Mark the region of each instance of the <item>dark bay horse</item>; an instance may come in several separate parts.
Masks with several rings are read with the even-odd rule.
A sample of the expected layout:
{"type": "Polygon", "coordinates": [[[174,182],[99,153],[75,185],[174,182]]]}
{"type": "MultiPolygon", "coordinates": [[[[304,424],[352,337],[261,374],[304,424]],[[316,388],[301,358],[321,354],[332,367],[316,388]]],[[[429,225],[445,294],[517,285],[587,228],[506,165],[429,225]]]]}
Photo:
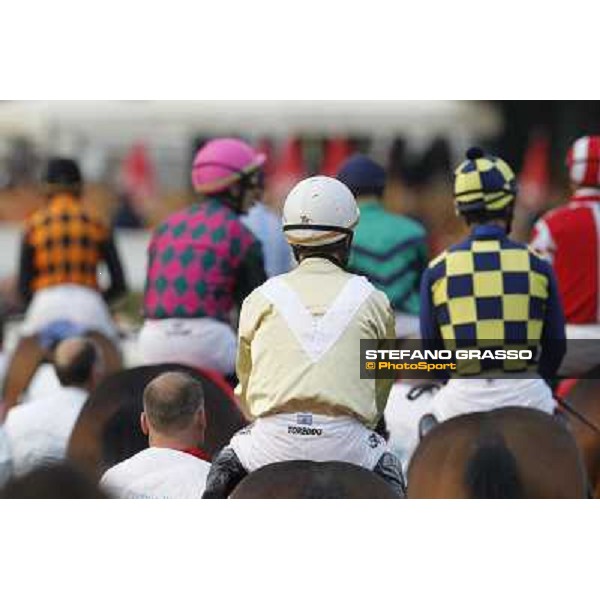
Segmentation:
{"type": "Polygon", "coordinates": [[[201,381],[204,389],[207,424],[206,436],[202,449],[211,457],[227,444],[234,433],[248,424],[234,399],[232,389],[218,376],[177,364],[160,364],[136,367],[116,373],[108,377],[91,393],[82,410],[72,433],[67,453],[70,460],[93,476],[98,477],[108,468],[130,457],[148,446],[147,441],[140,428],[139,419],[143,407],[142,394],[147,383],[160,374],[172,370],[182,371],[201,381]]]}
{"type": "Polygon", "coordinates": [[[570,427],[582,454],[589,480],[590,491],[595,498],[600,498],[600,367],[597,367],[575,383],[566,396],[564,405],[564,413],[568,418],[570,427]]]}
{"type": "Polygon", "coordinates": [[[408,498],[586,498],[587,480],[583,460],[573,437],[565,425],[552,416],[537,410],[518,407],[511,407],[459,416],[439,424],[425,436],[415,451],[408,469],[408,498]]]}
{"type": "Polygon", "coordinates": [[[318,462],[298,460],[270,464],[254,471],[244,478],[233,491],[230,498],[237,499],[397,499],[396,495],[381,477],[366,469],[352,464],[334,461],[326,462],[318,462]]]}

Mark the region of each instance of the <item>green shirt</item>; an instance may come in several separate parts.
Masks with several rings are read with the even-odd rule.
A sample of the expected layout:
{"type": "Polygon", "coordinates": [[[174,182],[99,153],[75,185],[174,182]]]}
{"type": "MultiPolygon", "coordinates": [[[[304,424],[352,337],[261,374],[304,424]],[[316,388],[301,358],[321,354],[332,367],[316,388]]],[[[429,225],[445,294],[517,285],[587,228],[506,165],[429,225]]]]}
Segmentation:
{"type": "Polygon", "coordinates": [[[413,219],[386,211],[379,200],[368,200],[359,202],[360,212],[360,220],[355,232],[349,266],[351,271],[367,277],[376,288],[386,293],[394,311],[412,314],[419,314],[419,289],[421,276],[427,265],[427,256],[426,233],[423,227],[413,219]]]}

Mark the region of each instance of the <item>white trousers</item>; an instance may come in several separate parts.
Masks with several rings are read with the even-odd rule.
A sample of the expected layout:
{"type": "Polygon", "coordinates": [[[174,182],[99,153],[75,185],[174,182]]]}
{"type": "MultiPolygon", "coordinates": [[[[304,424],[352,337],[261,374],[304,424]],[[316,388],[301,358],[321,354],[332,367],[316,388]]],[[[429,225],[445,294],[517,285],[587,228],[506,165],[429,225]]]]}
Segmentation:
{"type": "Polygon", "coordinates": [[[295,413],[268,416],[258,419],[248,427],[235,434],[230,444],[245,469],[250,472],[271,463],[294,460],[327,461],[340,461],[355,464],[373,470],[381,457],[388,449],[385,440],[376,433],[358,421],[349,417],[332,417],[314,414],[295,413]]]}
{"type": "Polygon", "coordinates": [[[389,436],[388,444],[390,449],[401,461],[405,475],[410,459],[420,440],[418,426],[421,418],[426,414],[432,412],[432,405],[436,394],[430,391],[424,392],[416,400],[409,400],[407,395],[417,382],[408,380],[396,382],[390,392],[384,414],[389,436]]]}
{"type": "Polygon", "coordinates": [[[64,284],[46,288],[36,292],[26,313],[21,329],[21,335],[25,336],[34,335],[55,321],[66,320],[101,333],[114,340],[118,338],[118,333],[107,306],[100,293],[88,287],[72,284],[64,284]]]}
{"type": "Polygon", "coordinates": [[[556,402],[553,397],[550,389],[544,380],[540,378],[530,379],[494,379],[456,378],[449,381],[434,397],[432,403],[432,413],[440,422],[462,414],[484,411],[510,406],[518,406],[538,409],[551,414],[556,407],[556,402]]]}
{"type": "Polygon", "coordinates": [[[145,321],[138,338],[138,346],[142,364],[152,364],[174,362],[201,369],[216,371],[225,375],[234,373],[237,342],[235,334],[230,326],[217,320],[206,318],[196,319],[165,319],[145,321]]]}
{"type": "Polygon", "coordinates": [[[600,324],[572,325],[566,325],[566,335],[568,340],[586,340],[578,346],[577,342],[568,343],[567,352],[561,364],[559,371],[559,375],[566,377],[570,377],[582,375],[594,368],[600,365],[600,324]]]}

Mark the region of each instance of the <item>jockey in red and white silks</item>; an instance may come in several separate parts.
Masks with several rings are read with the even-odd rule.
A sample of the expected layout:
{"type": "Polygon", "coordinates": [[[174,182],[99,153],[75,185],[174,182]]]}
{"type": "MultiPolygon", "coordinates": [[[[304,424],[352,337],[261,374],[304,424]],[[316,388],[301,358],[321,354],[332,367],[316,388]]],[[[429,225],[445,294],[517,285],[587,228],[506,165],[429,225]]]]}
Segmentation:
{"type": "Polygon", "coordinates": [[[580,345],[570,343],[560,371],[561,375],[576,375],[581,374],[600,364],[600,273],[600,136],[587,136],[579,139],[573,144],[567,156],[567,164],[574,192],[566,204],[547,213],[536,223],[533,233],[531,247],[552,263],[556,276],[567,323],[566,332],[568,339],[597,340],[598,351],[593,353],[590,341],[580,345]]]}

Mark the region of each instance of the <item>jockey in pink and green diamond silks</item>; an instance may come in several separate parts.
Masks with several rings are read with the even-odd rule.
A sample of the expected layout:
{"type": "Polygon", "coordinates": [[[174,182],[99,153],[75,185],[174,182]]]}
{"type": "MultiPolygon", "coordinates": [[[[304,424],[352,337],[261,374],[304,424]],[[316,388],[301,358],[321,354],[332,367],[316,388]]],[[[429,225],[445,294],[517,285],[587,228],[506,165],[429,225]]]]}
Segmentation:
{"type": "Polygon", "coordinates": [[[250,253],[256,253],[257,241],[241,222],[235,212],[217,200],[208,199],[170,217],[157,229],[149,248],[149,267],[144,305],[147,318],[160,319],[171,317],[188,318],[208,317],[227,322],[232,309],[236,292],[235,275],[250,253]]]}
{"type": "Polygon", "coordinates": [[[240,217],[258,194],[262,185],[261,168],[265,158],[239,139],[217,139],[206,144],[195,157],[192,175],[195,190],[203,196],[200,201],[168,217],[155,231],[148,249],[148,266],[144,302],[145,325],[140,335],[141,358],[145,363],[176,362],[229,374],[234,371],[236,340],[230,321],[232,310],[240,306],[245,297],[265,279],[260,243],[241,221],[240,217]]]}

